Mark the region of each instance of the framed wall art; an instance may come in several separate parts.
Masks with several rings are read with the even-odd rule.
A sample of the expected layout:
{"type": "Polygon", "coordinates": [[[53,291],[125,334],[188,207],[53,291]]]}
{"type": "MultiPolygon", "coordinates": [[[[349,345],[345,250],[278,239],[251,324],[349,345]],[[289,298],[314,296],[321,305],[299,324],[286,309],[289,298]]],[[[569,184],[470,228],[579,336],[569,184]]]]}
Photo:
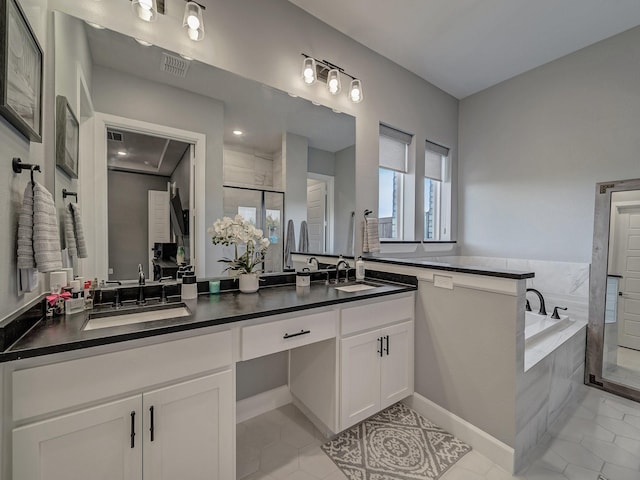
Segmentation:
{"type": "Polygon", "coordinates": [[[67,98],[60,95],[56,97],[56,165],[69,175],[72,178],[78,178],[79,137],[79,123],[68,102],[67,98]]]}
{"type": "Polygon", "coordinates": [[[42,106],[43,52],[30,26],[24,13],[17,0],[0,0],[0,114],[23,135],[31,141],[42,143],[42,106]]]}

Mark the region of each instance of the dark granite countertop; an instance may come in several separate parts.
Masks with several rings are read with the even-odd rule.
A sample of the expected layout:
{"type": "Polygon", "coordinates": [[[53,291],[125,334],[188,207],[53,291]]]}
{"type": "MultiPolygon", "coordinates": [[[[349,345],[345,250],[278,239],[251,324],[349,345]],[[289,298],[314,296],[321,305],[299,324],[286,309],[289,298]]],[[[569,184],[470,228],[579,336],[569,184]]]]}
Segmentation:
{"type": "MultiPolygon", "coordinates": [[[[196,299],[184,301],[192,315],[180,318],[89,330],[83,330],[92,310],[68,316],[61,316],[40,320],[16,342],[0,354],[0,363],[19,359],[39,356],[183,331],[226,324],[269,316],[373,298],[416,290],[416,284],[395,283],[379,279],[372,279],[379,286],[373,289],[350,293],[336,290],[333,285],[327,286],[322,282],[312,282],[311,287],[301,290],[290,284],[278,286],[261,287],[258,292],[251,294],[244,294],[237,291],[229,291],[214,295],[202,294],[196,299]]],[[[122,307],[119,313],[123,313],[126,307],[122,307]]]]}
{"type": "Polygon", "coordinates": [[[480,266],[466,265],[436,261],[432,261],[421,259],[404,258],[382,257],[371,257],[367,256],[362,258],[368,262],[375,262],[423,268],[456,272],[461,273],[479,275],[496,277],[519,280],[522,279],[535,278],[535,272],[522,272],[496,268],[488,266],[480,266]]]}

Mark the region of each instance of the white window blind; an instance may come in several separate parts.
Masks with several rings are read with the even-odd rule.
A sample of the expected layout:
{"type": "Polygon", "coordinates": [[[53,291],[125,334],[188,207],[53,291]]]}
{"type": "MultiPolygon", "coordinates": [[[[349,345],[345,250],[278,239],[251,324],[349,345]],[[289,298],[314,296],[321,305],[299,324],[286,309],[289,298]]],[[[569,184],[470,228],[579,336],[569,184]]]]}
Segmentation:
{"type": "Polygon", "coordinates": [[[444,176],[444,158],[448,157],[450,149],[426,140],[425,149],[425,153],[424,176],[433,180],[442,181],[444,176]]]}
{"type": "Polygon", "coordinates": [[[380,156],[379,165],[384,168],[404,173],[407,173],[407,146],[412,142],[412,135],[406,133],[381,124],[380,126],[379,149],[380,156]]]}

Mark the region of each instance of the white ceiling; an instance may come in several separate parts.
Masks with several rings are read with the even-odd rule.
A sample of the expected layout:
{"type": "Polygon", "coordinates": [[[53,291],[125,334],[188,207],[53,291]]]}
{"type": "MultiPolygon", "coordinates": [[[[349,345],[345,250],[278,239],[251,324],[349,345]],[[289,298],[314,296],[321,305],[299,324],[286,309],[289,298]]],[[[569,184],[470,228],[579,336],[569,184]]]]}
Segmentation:
{"type": "MultiPolygon", "coordinates": [[[[336,29],[409,70],[454,96],[460,99],[531,69],[556,59],[640,24],[640,0],[347,0],[288,0],[336,29]]],[[[331,52],[309,52],[322,59],[331,52]]]]}

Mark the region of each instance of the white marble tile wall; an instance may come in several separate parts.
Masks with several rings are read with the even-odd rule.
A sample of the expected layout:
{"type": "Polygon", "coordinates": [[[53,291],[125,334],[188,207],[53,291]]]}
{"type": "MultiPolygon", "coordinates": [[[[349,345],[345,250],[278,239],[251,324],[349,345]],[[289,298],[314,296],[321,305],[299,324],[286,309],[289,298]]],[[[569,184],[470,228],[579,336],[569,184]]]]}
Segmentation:
{"type": "Polygon", "coordinates": [[[224,151],[223,174],[224,182],[226,184],[251,186],[256,187],[274,187],[274,163],[271,159],[253,154],[225,148],[224,151]]]}
{"type": "Polygon", "coordinates": [[[527,371],[519,374],[516,381],[517,388],[516,395],[516,435],[515,456],[516,468],[519,469],[526,461],[527,455],[539,442],[550,426],[558,417],[562,408],[572,401],[579,388],[583,383],[586,327],[583,327],[569,339],[527,371]]]}

